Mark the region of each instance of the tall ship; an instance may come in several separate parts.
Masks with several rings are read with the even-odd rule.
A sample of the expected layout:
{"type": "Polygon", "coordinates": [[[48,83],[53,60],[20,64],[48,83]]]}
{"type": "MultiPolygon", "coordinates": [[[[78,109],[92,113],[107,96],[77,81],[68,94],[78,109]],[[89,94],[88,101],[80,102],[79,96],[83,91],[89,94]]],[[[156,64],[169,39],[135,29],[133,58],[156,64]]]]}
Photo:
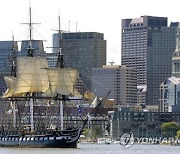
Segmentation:
{"type": "MultiPolygon", "coordinates": [[[[57,64],[55,68],[49,68],[46,57],[35,57],[33,48],[32,43],[31,32],[32,28],[31,15],[31,6],[29,9],[30,14],[29,29],[30,33],[30,37],[28,46],[28,55],[25,57],[16,57],[13,63],[12,68],[12,72],[11,76],[5,76],[6,84],[8,88],[4,94],[1,99],[7,100],[12,104],[13,122],[14,130],[8,129],[1,125],[0,126],[0,147],[21,147],[44,148],[76,148],[79,139],[84,127],[88,120],[89,114],[96,112],[100,105],[106,98],[110,92],[100,101],[96,105],[92,110],[77,126],[70,127],[63,130],[63,105],[65,101],[72,99],[72,95],[79,99],[83,99],[81,95],[75,87],[76,82],[78,78],[78,72],[76,69],[68,68],[64,68],[64,56],[59,45],[59,52],[57,60],[57,64]],[[46,103],[52,101],[58,104],[60,113],[56,116],[60,116],[60,126],[51,128],[47,127],[40,129],[38,125],[35,125],[34,112],[36,108],[35,104],[39,104],[46,103]],[[30,125],[25,128],[21,126],[21,120],[19,120],[19,124],[17,127],[16,120],[17,115],[16,107],[19,102],[28,104],[30,125]]],[[[59,37],[61,37],[61,31],[59,28],[59,37]]]]}

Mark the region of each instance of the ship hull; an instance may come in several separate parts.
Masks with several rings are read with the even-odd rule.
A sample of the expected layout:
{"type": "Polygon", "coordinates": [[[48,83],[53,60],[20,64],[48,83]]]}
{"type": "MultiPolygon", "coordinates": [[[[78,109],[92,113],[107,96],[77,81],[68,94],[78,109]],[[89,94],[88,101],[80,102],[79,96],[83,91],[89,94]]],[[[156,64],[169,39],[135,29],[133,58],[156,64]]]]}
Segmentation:
{"type": "Polygon", "coordinates": [[[57,132],[56,134],[48,135],[32,135],[14,136],[7,135],[5,136],[0,136],[0,147],[11,147],[30,148],[77,148],[77,143],[81,133],[81,131],[80,129],[76,129],[78,130],[69,131],[64,134],[61,132],[57,132]]]}
{"type": "Polygon", "coordinates": [[[69,143],[67,143],[64,141],[23,141],[19,142],[13,141],[0,141],[0,147],[13,147],[28,148],[77,148],[77,141],[69,143]]]}

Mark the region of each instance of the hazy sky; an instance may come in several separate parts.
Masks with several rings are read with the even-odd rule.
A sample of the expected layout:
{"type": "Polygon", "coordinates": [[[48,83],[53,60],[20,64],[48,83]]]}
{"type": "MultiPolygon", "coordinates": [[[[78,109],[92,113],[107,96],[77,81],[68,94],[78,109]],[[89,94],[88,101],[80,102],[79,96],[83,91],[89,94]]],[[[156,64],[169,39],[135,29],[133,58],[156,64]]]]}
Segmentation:
{"type": "MultiPolygon", "coordinates": [[[[59,11],[61,16],[62,22],[62,29],[68,32],[69,28],[69,20],[70,22],[70,31],[75,33],[76,29],[76,21],[77,23],[77,30],[83,32],[97,32],[104,33],[104,37],[107,42],[107,62],[114,60],[116,64],[120,64],[121,60],[121,19],[126,18],[137,18],[144,15],[157,16],[168,17],[168,24],[172,21],[180,21],[180,0],[126,0],[127,1],[121,0],[31,0],[32,11],[32,15],[33,21],[42,24],[34,26],[34,39],[40,39],[47,40],[45,44],[47,46],[52,46],[51,40],[52,34],[55,32],[51,29],[58,29],[58,13],[59,11]]],[[[28,16],[29,0],[0,0],[0,40],[11,40],[12,36],[12,30],[15,36],[15,40],[20,40],[27,39],[28,35],[27,26],[19,24],[21,23],[28,22],[28,16]]]]}

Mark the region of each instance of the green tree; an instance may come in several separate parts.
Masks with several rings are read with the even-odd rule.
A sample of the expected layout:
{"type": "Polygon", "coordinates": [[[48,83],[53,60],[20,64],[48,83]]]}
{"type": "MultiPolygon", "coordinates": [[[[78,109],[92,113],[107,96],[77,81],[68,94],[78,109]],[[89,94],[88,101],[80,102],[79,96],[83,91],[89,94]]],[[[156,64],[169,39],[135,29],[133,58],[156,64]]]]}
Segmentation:
{"type": "Polygon", "coordinates": [[[83,135],[87,138],[90,134],[90,130],[88,129],[84,129],[82,133],[82,135],[83,135]]]}
{"type": "Polygon", "coordinates": [[[176,137],[179,138],[180,138],[180,130],[178,130],[176,134],[176,137]]]}
{"type": "Polygon", "coordinates": [[[163,136],[166,137],[175,137],[175,136],[177,132],[180,128],[178,124],[175,122],[166,122],[168,123],[163,123],[161,127],[161,131],[163,136]]]}
{"type": "Polygon", "coordinates": [[[101,127],[96,126],[96,127],[93,128],[92,133],[92,138],[96,139],[102,137],[103,137],[103,132],[101,127]]]}

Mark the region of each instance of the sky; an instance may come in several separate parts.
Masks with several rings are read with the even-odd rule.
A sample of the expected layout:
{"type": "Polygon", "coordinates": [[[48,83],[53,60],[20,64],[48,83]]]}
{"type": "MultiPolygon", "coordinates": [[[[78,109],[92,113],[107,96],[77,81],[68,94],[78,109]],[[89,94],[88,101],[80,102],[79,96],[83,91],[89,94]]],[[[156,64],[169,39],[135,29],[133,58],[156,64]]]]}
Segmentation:
{"type": "MultiPolygon", "coordinates": [[[[32,18],[33,22],[37,23],[41,23],[34,26],[33,37],[35,39],[45,40],[45,47],[52,47],[52,35],[58,27],[58,16],[60,13],[61,19],[61,27],[64,31],[79,32],[98,32],[104,34],[104,39],[107,40],[107,63],[113,61],[117,64],[121,64],[121,19],[132,18],[137,18],[144,15],[166,17],[168,17],[168,23],[172,22],[180,21],[180,1],[178,0],[135,0],[69,0],[31,0],[32,14],[32,18]]],[[[8,40],[12,40],[12,34],[14,34],[15,40],[20,41],[24,39],[28,39],[28,30],[27,26],[20,23],[28,23],[28,18],[29,0],[0,0],[0,41],[8,40]]],[[[45,48],[46,51],[51,52],[51,48],[45,48]]]]}

